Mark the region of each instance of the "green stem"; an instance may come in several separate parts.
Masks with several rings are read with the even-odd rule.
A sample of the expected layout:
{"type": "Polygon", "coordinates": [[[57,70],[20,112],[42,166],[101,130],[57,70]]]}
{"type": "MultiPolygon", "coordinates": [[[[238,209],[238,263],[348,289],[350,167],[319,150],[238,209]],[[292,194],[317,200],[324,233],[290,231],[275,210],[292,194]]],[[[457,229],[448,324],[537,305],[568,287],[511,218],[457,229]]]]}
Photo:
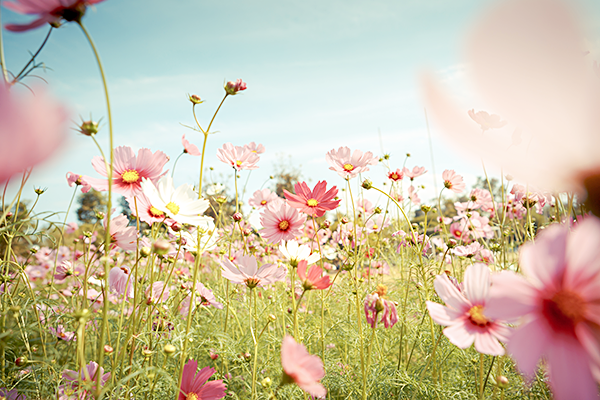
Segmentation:
{"type": "MultiPolygon", "coordinates": [[[[109,258],[110,226],[112,203],[112,194],[114,154],[113,131],[113,125],[109,95],[106,78],[100,57],[95,45],[89,33],[81,21],[77,21],[87,39],[92,49],[97,62],[101,77],[105,94],[109,131],[110,166],[107,170],[108,188],[108,197],[105,234],[105,251],[107,256],[104,266],[104,296],[102,316],[102,322],[98,347],[97,354],[99,369],[102,368],[104,360],[104,353],[103,349],[104,345],[106,331],[108,326],[108,315],[109,301],[107,301],[107,289],[109,284],[108,280],[110,269],[109,258]]],[[[95,395],[97,399],[100,395],[100,386],[101,374],[97,374],[96,385],[97,389],[95,395]]]]}
{"type": "MultiPolygon", "coordinates": [[[[36,52],[31,58],[29,61],[22,69],[14,78],[11,83],[11,84],[15,84],[26,70],[28,66],[32,63],[39,54],[43,48],[46,44],[54,28],[51,26],[49,31],[44,40],[36,52]]],[[[33,68],[37,67],[35,66],[35,64],[33,68]]]]}
{"type": "Polygon", "coordinates": [[[2,72],[4,80],[7,84],[9,83],[8,72],[7,72],[5,59],[3,41],[2,34],[3,28],[2,30],[1,17],[1,9],[0,11],[0,62],[2,70],[2,72]]]}
{"type": "Polygon", "coordinates": [[[480,352],[480,357],[479,378],[479,382],[478,399],[481,400],[483,399],[484,387],[483,371],[484,369],[484,354],[480,352]]]}

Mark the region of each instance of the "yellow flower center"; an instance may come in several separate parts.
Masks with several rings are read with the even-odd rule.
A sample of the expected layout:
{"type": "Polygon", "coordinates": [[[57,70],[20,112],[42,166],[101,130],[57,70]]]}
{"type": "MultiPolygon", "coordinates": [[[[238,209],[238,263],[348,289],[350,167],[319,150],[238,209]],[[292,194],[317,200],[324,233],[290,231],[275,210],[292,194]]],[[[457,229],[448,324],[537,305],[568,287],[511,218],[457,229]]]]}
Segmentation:
{"type": "Polygon", "coordinates": [[[354,167],[352,164],[348,163],[345,163],[347,164],[344,164],[343,168],[345,168],[343,169],[347,171],[351,171],[355,168],[354,167]]]}
{"type": "Polygon", "coordinates": [[[484,308],[481,304],[476,306],[472,307],[468,312],[471,322],[476,325],[483,327],[489,324],[490,321],[487,319],[483,313],[484,308]]]}
{"type": "Polygon", "coordinates": [[[373,230],[377,230],[378,229],[378,225],[374,224],[373,226],[373,230]]]}
{"type": "Polygon", "coordinates": [[[289,221],[286,220],[282,220],[278,225],[279,229],[283,231],[286,231],[289,227],[290,226],[289,221]]]}
{"type": "Polygon", "coordinates": [[[266,205],[267,203],[267,201],[266,200],[262,200],[260,204],[262,205],[266,205]]]}
{"type": "Polygon", "coordinates": [[[153,206],[150,207],[149,213],[154,217],[159,218],[164,216],[164,213],[153,206]]]}
{"type": "Polygon", "coordinates": [[[311,207],[315,207],[320,203],[315,199],[310,199],[307,201],[307,205],[311,207]]]}
{"type": "Polygon", "coordinates": [[[396,180],[400,177],[395,173],[394,172],[391,176],[391,178],[394,180],[396,180]]]}
{"type": "Polygon", "coordinates": [[[243,162],[239,160],[238,161],[237,159],[236,164],[239,168],[241,166],[243,162]]]}
{"type": "Polygon", "coordinates": [[[186,400],[197,400],[199,399],[197,395],[198,394],[192,393],[188,393],[186,397],[186,400]]]}
{"type": "Polygon", "coordinates": [[[172,202],[170,202],[165,206],[173,215],[177,215],[179,213],[180,209],[180,207],[176,204],[172,202]]]}
{"type": "Polygon", "coordinates": [[[135,170],[126,170],[121,176],[123,181],[126,183],[133,183],[137,182],[140,178],[140,177],[139,173],[135,170]]]}

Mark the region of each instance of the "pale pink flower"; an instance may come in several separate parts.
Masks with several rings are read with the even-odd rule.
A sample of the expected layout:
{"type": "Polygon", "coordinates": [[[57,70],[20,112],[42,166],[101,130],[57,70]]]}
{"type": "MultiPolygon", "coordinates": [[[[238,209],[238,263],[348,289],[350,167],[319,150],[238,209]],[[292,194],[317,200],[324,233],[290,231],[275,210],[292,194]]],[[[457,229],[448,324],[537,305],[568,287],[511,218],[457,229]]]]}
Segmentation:
{"type": "Polygon", "coordinates": [[[326,191],[327,181],[319,181],[312,191],[305,182],[299,182],[294,185],[296,194],[293,194],[284,189],[284,194],[287,199],[289,204],[302,212],[312,216],[320,217],[324,215],[326,211],[333,210],[338,207],[341,200],[334,200],[338,192],[336,185],[326,191]]]}
{"type": "Polygon", "coordinates": [[[226,386],[222,380],[207,381],[216,372],[215,368],[205,367],[198,371],[198,361],[191,359],[184,365],[178,400],[217,400],[226,396],[226,386]]]}
{"type": "Polygon", "coordinates": [[[368,215],[369,215],[374,211],[374,207],[371,201],[367,199],[360,199],[356,201],[356,206],[358,210],[363,212],[368,215]]]}
{"type": "Polygon", "coordinates": [[[87,193],[91,189],[91,185],[84,180],[82,175],[78,175],[68,171],[67,176],[67,181],[69,186],[72,187],[76,185],[78,186],[82,186],[81,191],[83,193],[87,193]]]}
{"type": "Polygon", "coordinates": [[[364,304],[364,310],[367,321],[371,326],[371,328],[375,329],[378,321],[383,322],[385,328],[392,328],[398,321],[398,317],[396,308],[394,303],[379,295],[379,293],[375,292],[366,296],[364,304]]]}
{"type": "Polygon", "coordinates": [[[231,143],[225,143],[222,148],[217,150],[217,158],[224,163],[230,165],[238,171],[241,170],[251,170],[260,168],[255,164],[261,159],[255,152],[240,146],[235,146],[231,143]]]}
{"type": "Polygon", "coordinates": [[[5,2],[4,6],[9,9],[22,14],[37,15],[37,19],[27,24],[6,24],[7,30],[20,32],[36,28],[47,23],[55,25],[60,24],[63,19],[68,22],[73,21],[79,21],[84,14],[87,6],[99,3],[105,0],[15,0],[12,2],[5,2]]]}
{"type": "Polygon", "coordinates": [[[365,228],[368,233],[378,233],[390,225],[390,219],[384,214],[379,214],[371,217],[367,220],[365,224],[365,228]]]}
{"type": "MultiPolygon", "coordinates": [[[[137,157],[130,146],[121,146],[114,149],[113,182],[113,191],[128,197],[135,196],[142,192],[141,185],[143,178],[145,178],[155,182],[167,173],[162,171],[164,166],[170,159],[161,151],[157,151],[153,154],[151,150],[145,148],[139,149],[137,157]]],[[[84,176],[85,181],[89,183],[95,190],[104,191],[108,190],[108,180],[95,178],[84,176]]],[[[97,172],[104,177],[108,176],[105,165],[104,158],[97,156],[92,159],[92,165],[97,172]]]]}
{"type": "Polygon", "coordinates": [[[284,372],[283,383],[295,383],[303,390],[315,397],[322,397],[326,396],[327,392],[326,388],[319,382],[325,375],[325,373],[322,360],[317,356],[309,354],[304,345],[297,343],[291,336],[286,335],[282,341],[281,350],[281,361],[284,372]]]}
{"type": "Polygon", "coordinates": [[[123,296],[126,292],[126,297],[133,298],[133,279],[129,268],[125,266],[120,267],[114,267],[110,270],[109,275],[109,288],[114,291],[123,296]]]}
{"type": "Polygon", "coordinates": [[[395,182],[400,181],[404,178],[404,171],[398,168],[396,171],[392,171],[388,173],[388,179],[395,181],[395,182]]]}
{"type": "MultiPolygon", "coordinates": [[[[137,247],[137,241],[138,235],[136,227],[128,226],[130,220],[123,214],[119,214],[119,215],[111,219],[110,228],[111,244],[111,248],[117,246],[126,251],[134,251],[137,247]]],[[[107,217],[105,217],[103,225],[106,230],[107,217]]]]}
{"type": "Polygon", "coordinates": [[[158,209],[152,205],[149,198],[142,192],[133,197],[125,197],[131,211],[131,215],[136,217],[139,215],[140,220],[147,223],[151,225],[155,222],[161,222],[165,220],[166,216],[164,212],[158,209]]]}
{"type": "MultiPolygon", "coordinates": [[[[224,308],[223,304],[217,301],[212,291],[204,286],[201,282],[196,282],[196,292],[194,296],[194,302],[198,305],[208,306],[212,306],[218,309],[222,309],[224,308]]],[[[188,315],[190,307],[191,295],[191,282],[186,285],[190,291],[190,292],[182,302],[179,311],[181,315],[188,315]]]]}
{"type": "Polygon", "coordinates": [[[300,260],[297,266],[297,270],[298,276],[302,282],[303,290],[311,290],[315,289],[322,290],[330,287],[332,283],[328,275],[322,276],[323,270],[319,266],[315,265],[308,267],[308,264],[306,260],[300,260]]]}
{"type": "Polygon", "coordinates": [[[201,152],[200,151],[196,145],[192,144],[187,140],[185,138],[185,133],[182,137],[182,144],[184,148],[184,152],[193,156],[200,156],[201,152]]]}
{"type": "Polygon", "coordinates": [[[71,262],[67,260],[63,260],[57,267],[54,277],[57,280],[63,280],[70,276],[83,276],[85,269],[80,265],[74,267],[71,262]]]}
{"type": "Polygon", "coordinates": [[[443,332],[450,342],[463,350],[475,343],[475,349],[480,353],[492,355],[504,355],[504,349],[498,341],[506,342],[509,331],[508,327],[501,321],[491,319],[486,307],[499,302],[491,300],[489,295],[491,275],[488,267],[483,264],[472,264],[465,270],[464,279],[464,291],[459,291],[455,285],[451,283],[446,274],[438,275],[435,280],[434,284],[437,294],[446,303],[446,307],[430,301],[426,302],[430,316],[437,323],[446,327],[443,332]]]}
{"type": "Polygon", "coordinates": [[[249,256],[239,255],[233,264],[227,257],[221,261],[222,272],[222,276],[234,283],[239,284],[244,284],[252,289],[257,286],[262,287],[284,279],[287,273],[286,267],[279,267],[275,264],[267,263],[258,268],[257,261],[254,256],[249,256]]]}
{"type": "Polygon", "coordinates": [[[96,389],[97,375],[98,373],[100,376],[100,387],[104,386],[110,377],[111,373],[104,373],[104,369],[99,367],[97,363],[91,360],[86,367],[86,373],[83,369],[79,371],[68,370],[62,371],[62,377],[65,383],[58,388],[64,393],[65,389],[75,391],[79,390],[79,384],[81,381],[81,386],[86,388],[78,398],[84,399],[91,398],[96,389]],[[89,376],[89,381],[87,377],[87,376],[89,376]]]}
{"type": "Polygon", "coordinates": [[[459,222],[455,222],[451,224],[449,229],[451,234],[457,239],[462,240],[468,240],[468,232],[469,231],[465,232],[465,228],[466,228],[463,223],[459,222]]]}
{"type": "Polygon", "coordinates": [[[514,195],[514,200],[520,202],[526,208],[530,208],[535,207],[538,213],[542,213],[546,202],[551,203],[552,196],[539,190],[534,187],[526,187],[515,183],[511,189],[510,193],[514,195]]]}
{"type": "Polygon", "coordinates": [[[487,310],[490,317],[512,320],[521,319],[521,324],[510,337],[507,348],[522,372],[532,378],[541,357],[549,368],[550,384],[556,400],[596,398],[598,394],[596,381],[600,381],[600,273],[600,220],[587,217],[570,232],[568,226],[553,225],[541,232],[535,241],[522,245],[519,256],[519,265],[525,277],[510,271],[503,271],[493,277],[490,296],[494,301],[487,310]]]}
{"type": "Polygon", "coordinates": [[[244,148],[249,150],[254,153],[259,154],[261,154],[265,152],[265,146],[261,144],[258,144],[258,146],[255,142],[251,142],[248,144],[244,145],[244,148]]]}
{"type": "Polygon", "coordinates": [[[409,178],[412,182],[416,177],[423,175],[428,171],[423,167],[419,167],[415,166],[412,170],[407,169],[409,168],[404,167],[403,171],[405,176],[409,178]]]}
{"type": "Polygon", "coordinates": [[[62,324],[60,324],[55,328],[51,326],[48,328],[50,332],[51,333],[58,338],[65,341],[72,341],[76,339],[76,336],[74,332],[65,331],[65,330],[62,324]]]}
{"type": "Polygon", "coordinates": [[[65,137],[66,130],[67,114],[63,107],[49,99],[43,91],[38,91],[35,96],[21,98],[14,89],[9,91],[5,84],[1,82],[0,87],[0,143],[4,143],[0,147],[0,183],[5,182],[13,175],[45,160],[58,149],[65,137]]]}
{"type": "Polygon", "coordinates": [[[152,285],[148,287],[145,293],[147,304],[151,304],[160,303],[165,301],[169,298],[170,291],[169,287],[165,286],[165,282],[161,281],[155,281],[152,285]]]}
{"type": "Polygon", "coordinates": [[[468,115],[476,122],[478,123],[483,131],[491,129],[498,129],[504,127],[508,122],[501,120],[501,117],[495,114],[490,114],[485,111],[480,111],[475,113],[474,109],[468,111],[468,115]]]}
{"type": "Polygon", "coordinates": [[[77,223],[75,222],[70,222],[65,225],[65,234],[71,234],[76,232],[79,227],[77,223]]]}
{"type": "Polygon", "coordinates": [[[6,400],[27,400],[26,395],[22,394],[18,394],[20,393],[15,389],[8,390],[5,388],[0,388],[0,398],[2,398],[6,400]]]}
{"type": "Polygon", "coordinates": [[[409,198],[414,205],[418,205],[421,203],[421,199],[419,198],[418,193],[414,186],[411,185],[407,190],[409,198]]]}
{"type": "Polygon", "coordinates": [[[255,191],[252,197],[248,201],[249,205],[255,207],[260,208],[265,207],[274,201],[280,200],[276,193],[272,192],[270,189],[266,188],[264,189],[255,191]]]}
{"type": "Polygon", "coordinates": [[[262,215],[260,219],[263,229],[260,231],[261,235],[271,243],[279,243],[283,240],[291,240],[301,235],[303,226],[307,215],[299,213],[296,209],[285,202],[268,207],[262,215]]]}
{"type": "Polygon", "coordinates": [[[356,177],[360,173],[365,172],[369,170],[369,165],[376,165],[378,162],[378,157],[374,156],[371,152],[364,153],[360,150],[356,150],[352,153],[350,149],[344,146],[336,150],[334,148],[326,154],[326,159],[330,166],[330,170],[336,171],[342,178],[348,179],[356,177]]]}
{"type": "Polygon", "coordinates": [[[600,146],[598,110],[600,106],[600,83],[581,51],[584,46],[584,36],[577,20],[566,3],[558,1],[530,0],[500,2],[479,19],[469,35],[467,46],[469,73],[484,102],[510,122],[507,126],[491,133],[483,134],[455,102],[430,76],[424,80],[428,109],[453,142],[458,144],[465,153],[480,158],[480,154],[485,154],[486,165],[493,163],[501,165],[504,171],[523,181],[551,191],[577,191],[583,193],[586,188],[597,210],[600,197],[600,160],[597,150],[600,146]],[[512,141],[516,126],[521,130],[521,143],[517,145],[512,141]]]}
{"type": "Polygon", "coordinates": [[[238,79],[234,82],[229,80],[226,84],[225,82],[224,88],[227,94],[230,95],[235,95],[240,91],[246,90],[247,88],[247,84],[240,79],[238,79]]]}
{"type": "Polygon", "coordinates": [[[460,193],[466,188],[466,184],[463,181],[463,176],[459,175],[453,170],[445,170],[442,174],[442,179],[444,180],[444,184],[445,188],[449,189],[456,193],[460,193]]]}

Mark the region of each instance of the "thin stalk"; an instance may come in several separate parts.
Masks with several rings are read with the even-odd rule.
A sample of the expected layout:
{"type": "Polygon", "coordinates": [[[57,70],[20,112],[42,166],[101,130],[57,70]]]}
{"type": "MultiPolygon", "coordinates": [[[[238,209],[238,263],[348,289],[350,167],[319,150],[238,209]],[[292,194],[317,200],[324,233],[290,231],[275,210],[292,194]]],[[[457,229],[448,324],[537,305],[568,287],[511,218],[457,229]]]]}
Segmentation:
{"type": "Polygon", "coordinates": [[[36,52],[31,58],[29,61],[22,69],[14,78],[11,83],[13,85],[18,81],[21,76],[26,70],[28,66],[32,63],[39,54],[43,48],[46,44],[54,28],[51,26],[44,40],[36,52]]]}
{"type": "Polygon", "coordinates": [[[3,30],[1,25],[1,9],[0,11],[0,63],[1,65],[3,78],[6,84],[10,83],[9,82],[8,73],[6,67],[6,63],[5,59],[3,42],[2,33],[3,30]]]}

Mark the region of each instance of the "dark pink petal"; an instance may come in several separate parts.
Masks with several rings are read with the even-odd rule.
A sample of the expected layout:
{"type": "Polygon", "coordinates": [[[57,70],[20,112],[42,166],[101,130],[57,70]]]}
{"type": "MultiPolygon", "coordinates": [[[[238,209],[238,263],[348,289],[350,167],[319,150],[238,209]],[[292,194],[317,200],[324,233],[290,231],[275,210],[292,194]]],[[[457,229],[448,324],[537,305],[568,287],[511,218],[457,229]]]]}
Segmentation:
{"type": "Polygon", "coordinates": [[[206,383],[197,394],[199,399],[204,400],[216,400],[225,397],[226,391],[225,393],[226,387],[222,380],[215,380],[206,383]]]}
{"type": "Polygon", "coordinates": [[[598,399],[598,389],[591,372],[589,360],[584,348],[573,338],[565,336],[560,340],[555,340],[547,350],[547,360],[549,365],[550,375],[550,383],[554,396],[554,400],[591,399],[598,399]]]}

